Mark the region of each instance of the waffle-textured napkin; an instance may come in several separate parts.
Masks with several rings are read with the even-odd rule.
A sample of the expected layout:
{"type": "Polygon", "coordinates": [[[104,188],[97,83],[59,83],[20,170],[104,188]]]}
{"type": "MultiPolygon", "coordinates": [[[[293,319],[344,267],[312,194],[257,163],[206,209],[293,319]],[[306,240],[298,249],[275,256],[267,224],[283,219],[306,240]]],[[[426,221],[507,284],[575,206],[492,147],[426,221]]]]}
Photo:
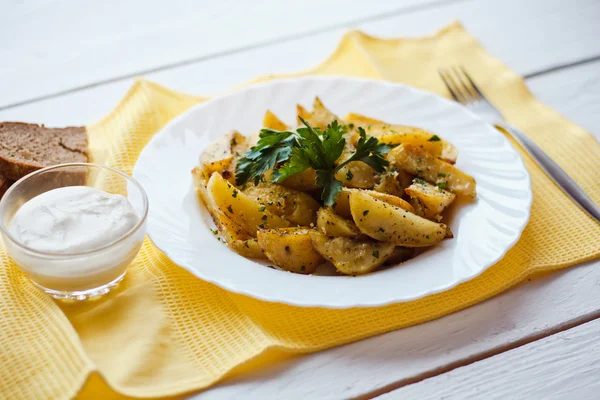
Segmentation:
{"type": "MultiPolygon", "coordinates": [[[[275,351],[293,353],[312,352],[437,318],[482,301],[503,291],[536,272],[555,270],[596,258],[600,255],[600,226],[585,214],[558,189],[527,156],[523,155],[533,183],[534,199],[531,219],[520,240],[503,260],[478,277],[451,290],[413,302],[370,309],[333,310],[300,308],[264,302],[228,292],[197,278],[176,266],[147,240],[119,289],[99,301],[73,305],[58,304],[36,289],[0,249],[0,397],[14,399],[70,398],[78,394],[82,398],[156,397],[174,395],[210,386],[250,359],[264,360],[275,351]]],[[[437,74],[437,68],[462,64],[509,120],[529,135],[561,165],[596,202],[600,202],[599,172],[600,146],[590,134],[533,98],[520,77],[487,52],[456,22],[428,38],[381,40],[356,31],[346,34],[335,53],[321,65],[306,73],[361,76],[404,83],[442,95],[448,94],[437,74]]],[[[152,136],[171,119],[204,99],[172,91],[147,81],[139,80],[115,110],[103,120],[88,127],[95,160],[131,172],[139,153],[152,136]]]]}

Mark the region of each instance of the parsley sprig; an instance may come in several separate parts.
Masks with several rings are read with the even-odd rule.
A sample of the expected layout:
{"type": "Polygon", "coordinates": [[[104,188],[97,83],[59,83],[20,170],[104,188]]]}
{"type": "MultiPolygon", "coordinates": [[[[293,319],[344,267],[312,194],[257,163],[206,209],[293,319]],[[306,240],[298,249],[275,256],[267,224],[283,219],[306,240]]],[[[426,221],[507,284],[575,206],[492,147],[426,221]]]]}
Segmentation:
{"type": "Polygon", "coordinates": [[[323,131],[313,127],[301,117],[300,119],[305,126],[298,128],[296,132],[281,132],[263,129],[260,134],[260,141],[239,161],[236,177],[238,185],[243,185],[252,178],[256,184],[262,175],[270,169],[274,169],[271,178],[271,182],[281,183],[290,177],[312,167],[316,172],[316,186],[322,189],[321,197],[325,205],[332,205],[342,188],[342,182],[335,178],[335,174],[348,163],[356,161],[364,162],[378,172],[384,172],[385,168],[389,163],[384,157],[390,150],[389,146],[381,143],[374,137],[367,137],[363,128],[358,128],[360,136],[356,146],[356,151],[347,159],[335,166],[335,164],[344,151],[346,127],[334,121],[323,131]]]}

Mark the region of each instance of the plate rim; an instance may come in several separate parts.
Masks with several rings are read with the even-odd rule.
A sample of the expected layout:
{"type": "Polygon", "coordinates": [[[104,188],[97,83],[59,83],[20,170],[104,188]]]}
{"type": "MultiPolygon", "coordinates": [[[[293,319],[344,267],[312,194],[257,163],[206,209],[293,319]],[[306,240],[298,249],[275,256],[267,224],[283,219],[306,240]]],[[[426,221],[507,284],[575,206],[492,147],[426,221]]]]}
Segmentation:
{"type": "Polygon", "coordinates": [[[243,295],[265,302],[307,308],[343,309],[380,307],[395,304],[407,303],[447,291],[476,278],[495,265],[504,258],[520,239],[530,220],[533,200],[533,194],[531,176],[525,165],[523,157],[512,143],[501,133],[474,113],[461,104],[452,101],[437,94],[405,84],[376,79],[338,75],[316,76],[308,76],[279,78],[252,84],[214,97],[193,106],[172,119],[151,137],[139,154],[132,171],[133,179],[138,179],[140,172],[140,161],[151,144],[163,134],[179,123],[197,110],[208,106],[215,102],[240,95],[242,93],[270,86],[288,82],[309,81],[352,81],[367,84],[373,84],[398,88],[433,97],[437,100],[461,109],[472,118],[479,121],[498,133],[508,145],[518,158],[514,161],[523,169],[527,192],[527,197],[525,215],[520,225],[515,228],[518,232],[502,253],[489,262],[488,266],[480,269],[472,274],[456,280],[446,285],[440,285],[429,290],[425,293],[400,299],[394,299],[383,301],[363,301],[359,303],[351,300],[342,304],[327,304],[307,298],[301,301],[282,299],[274,299],[261,293],[243,288],[230,281],[224,281],[213,278],[200,271],[192,270],[179,262],[173,252],[157,243],[149,224],[147,234],[153,245],[166,255],[170,261],[189,272],[197,278],[213,284],[231,293],[243,295]]]}

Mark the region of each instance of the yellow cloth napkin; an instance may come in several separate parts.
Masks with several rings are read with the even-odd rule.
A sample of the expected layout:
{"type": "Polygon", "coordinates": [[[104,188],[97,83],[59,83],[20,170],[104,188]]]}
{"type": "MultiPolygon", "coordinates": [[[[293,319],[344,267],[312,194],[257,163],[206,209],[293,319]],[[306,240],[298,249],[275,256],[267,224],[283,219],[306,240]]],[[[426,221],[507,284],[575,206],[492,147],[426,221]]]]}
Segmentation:
{"type": "MultiPolygon", "coordinates": [[[[554,270],[597,258],[600,253],[600,226],[581,211],[524,155],[533,182],[534,198],[531,220],[521,239],[502,261],[477,278],[449,291],[408,303],[370,309],[333,310],[300,308],[267,303],[231,293],[196,278],[174,264],[147,240],[119,289],[99,301],[72,305],[57,304],[33,287],[1,250],[0,289],[0,397],[15,399],[69,398],[78,394],[82,398],[119,398],[123,395],[141,397],[169,396],[210,386],[234,370],[239,373],[250,367],[246,362],[262,354],[252,366],[256,368],[273,357],[274,351],[293,353],[312,352],[433,319],[482,301],[503,291],[536,272],[554,270]]],[[[463,64],[509,120],[533,138],[599,203],[600,197],[598,165],[600,146],[590,134],[533,98],[520,77],[488,53],[456,22],[429,38],[382,40],[355,31],[347,33],[335,53],[321,65],[306,73],[352,75],[402,82],[442,95],[449,96],[437,74],[437,68],[463,64]]],[[[102,121],[88,127],[96,161],[104,162],[130,173],[140,151],[152,136],[170,120],[204,99],[175,92],[141,79],[136,83],[116,109],[102,121]]]]}

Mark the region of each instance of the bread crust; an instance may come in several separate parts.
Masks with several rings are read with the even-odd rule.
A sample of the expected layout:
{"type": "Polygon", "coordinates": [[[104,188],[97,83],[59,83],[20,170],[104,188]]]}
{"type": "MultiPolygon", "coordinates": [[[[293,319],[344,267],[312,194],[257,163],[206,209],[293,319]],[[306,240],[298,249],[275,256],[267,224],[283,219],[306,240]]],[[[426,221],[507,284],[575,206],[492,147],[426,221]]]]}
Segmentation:
{"type": "Polygon", "coordinates": [[[31,124],[19,122],[0,122],[0,175],[10,181],[15,181],[28,174],[45,167],[62,163],[77,162],[85,162],[89,160],[87,131],[83,127],[48,128],[43,125],[31,124]]]}

